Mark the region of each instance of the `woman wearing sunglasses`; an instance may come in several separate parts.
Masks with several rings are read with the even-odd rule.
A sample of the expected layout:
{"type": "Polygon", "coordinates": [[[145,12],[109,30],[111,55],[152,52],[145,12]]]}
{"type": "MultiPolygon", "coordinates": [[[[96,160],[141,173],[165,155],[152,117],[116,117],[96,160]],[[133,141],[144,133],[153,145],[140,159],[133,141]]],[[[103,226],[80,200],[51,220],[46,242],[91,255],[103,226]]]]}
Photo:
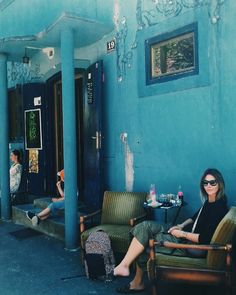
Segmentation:
{"type": "MultiPolygon", "coordinates": [[[[165,225],[158,224],[154,221],[145,221],[134,227],[131,231],[133,238],[129,248],[124,258],[118,266],[114,270],[114,276],[129,276],[130,272],[130,266],[136,259],[136,273],[134,278],[131,283],[121,288],[116,289],[118,293],[134,293],[144,290],[143,273],[148,257],[145,250],[148,247],[149,239],[154,239],[157,241],[167,241],[177,243],[190,243],[209,244],[218,224],[228,211],[224,180],[220,172],[215,169],[207,169],[202,176],[200,184],[201,196],[203,197],[204,201],[203,205],[193,216],[182,223],[169,228],[165,225]]],[[[157,252],[180,256],[185,256],[204,257],[207,252],[197,251],[187,252],[185,249],[177,249],[173,251],[172,249],[157,249],[157,252]]]]}

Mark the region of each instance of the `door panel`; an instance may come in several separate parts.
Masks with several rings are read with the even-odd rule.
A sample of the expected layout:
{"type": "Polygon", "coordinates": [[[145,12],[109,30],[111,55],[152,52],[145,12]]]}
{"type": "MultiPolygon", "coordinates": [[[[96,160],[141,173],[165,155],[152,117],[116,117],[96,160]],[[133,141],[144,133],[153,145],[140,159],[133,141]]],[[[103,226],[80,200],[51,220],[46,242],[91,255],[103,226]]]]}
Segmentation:
{"type": "Polygon", "coordinates": [[[103,154],[102,133],[102,95],[103,73],[103,66],[102,61],[99,61],[89,67],[86,73],[85,80],[85,91],[83,107],[83,153],[84,187],[84,202],[88,205],[96,208],[100,207],[102,202],[103,188],[102,159],[103,154]]]}
{"type": "Polygon", "coordinates": [[[55,106],[55,146],[56,166],[56,171],[60,171],[64,167],[63,148],[63,123],[62,104],[62,85],[60,80],[59,82],[55,83],[54,88],[55,94],[54,92],[55,106]]]}
{"type": "Polygon", "coordinates": [[[83,196],[84,187],[83,174],[83,132],[82,128],[83,124],[83,88],[84,84],[83,83],[83,74],[78,74],[80,75],[76,75],[75,82],[75,88],[76,108],[77,112],[76,116],[77,126],[77,163],[78,175],[77,173],[78,179],[77,179],[79,194],[79,201],[83,202],[84,201],[83,196]]]}
{"type": "Polygon", "coordinates": [[[37,151],[33,152],[34,162],[34,168],[30,171],[29,167],[30,157],[30,151],[26,149],[25,164],[26,170],[27,188],[28,192],[32,194],[41,195],[46,193],[48,189],[48,185],[46,168],[47,158],[46,159],[47,153],[47,148],[48,144],[47,137],[48,132],[47,131],[47,117],[46,112],[47,108],[46,101],[45,88],[45,84],[35,83],[32,83],[23,85],[23,96],[24,112],[28,110],[39,109],[41,110],[42,137],[42,149],[37,151]],[[41,97],[41,105],[36,103],[34,98],[41,97]],[[38,155],[38,169],[36,169],[37,161],[37,153],[38,155]]]}
{"type": "MultiPolygon", "coordinates": [[[[55,138],[54,143],[55,141],[55,176],[57,171],[62,170],[64,166],[63,153],[63,127],[62,104],[62,83],[60,78],[59,80],[55,82],[53,86],[54,88],[54,111],[53,116],[55,117],[54,128],[54,132],[53,137],[55,138]]],[[[82,161],[83,163],[82,154],[82,134],[83,102],[83,74],[76,74],[75,79],[75,91],[76,113],[76,119],[77,141],[77,154],[78,180],[77,178],[79,190],[80,200],[81,202],[83,199],[83,168],[82,161]]]]}

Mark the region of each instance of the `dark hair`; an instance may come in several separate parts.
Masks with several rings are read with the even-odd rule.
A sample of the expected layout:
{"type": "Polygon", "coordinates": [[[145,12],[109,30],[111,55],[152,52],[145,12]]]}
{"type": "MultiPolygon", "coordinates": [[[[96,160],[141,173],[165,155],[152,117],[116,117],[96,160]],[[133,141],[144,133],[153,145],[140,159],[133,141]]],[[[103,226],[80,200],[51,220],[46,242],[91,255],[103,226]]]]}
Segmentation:
{"type": "Polygon", "coordinates": [[[19,150],[14,150],[13,149],[12,154],[16,156],[19,163],[21,162],[21,154],[19,150]]]}
{"type": "Polygon", "coordinates": [[[208,168],[203,174],[201,178],[200,186],[201,194],[204,198],[207,198],[208,196],[206,192],[204,187],[203,182],[204,181],[206,176],[208,175],[212,175],[216,180],[219,186],[219,189],[217,193],[216,199],[218,200],[222,198],[225,200],[227,199],[226,195],[225,194],[225,183],[222,175],[217,169],[213,168],[208,168]]]}

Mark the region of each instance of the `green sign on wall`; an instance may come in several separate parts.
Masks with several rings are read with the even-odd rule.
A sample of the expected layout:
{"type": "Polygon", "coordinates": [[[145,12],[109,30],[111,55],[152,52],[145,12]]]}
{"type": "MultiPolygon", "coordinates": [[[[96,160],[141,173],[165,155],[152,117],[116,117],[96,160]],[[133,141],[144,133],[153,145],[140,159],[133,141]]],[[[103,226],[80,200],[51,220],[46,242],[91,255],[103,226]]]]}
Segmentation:
{"type": "Polygon", "coordinates": [[[42,150],[42,137],[41,118],[41,110],[39,109],[33,109],[29,110],[25,110],[25,142],[26,148],[27,150],[32,149],[42,150]]]}

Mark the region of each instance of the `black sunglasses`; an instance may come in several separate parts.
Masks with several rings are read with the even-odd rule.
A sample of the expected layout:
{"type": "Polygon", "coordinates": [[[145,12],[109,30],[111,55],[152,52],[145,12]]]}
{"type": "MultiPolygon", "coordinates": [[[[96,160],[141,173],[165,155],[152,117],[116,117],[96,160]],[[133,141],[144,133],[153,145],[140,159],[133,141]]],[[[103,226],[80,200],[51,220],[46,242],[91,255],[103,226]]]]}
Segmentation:
{"type": "Polygon", "coordinates": [[[206,180],[203,180],[203,186],[208,186],[206,185],[210,184],[210,186],[216,186],[218,184],[217,180],[208,180],[210,181],[206,180]]]}

